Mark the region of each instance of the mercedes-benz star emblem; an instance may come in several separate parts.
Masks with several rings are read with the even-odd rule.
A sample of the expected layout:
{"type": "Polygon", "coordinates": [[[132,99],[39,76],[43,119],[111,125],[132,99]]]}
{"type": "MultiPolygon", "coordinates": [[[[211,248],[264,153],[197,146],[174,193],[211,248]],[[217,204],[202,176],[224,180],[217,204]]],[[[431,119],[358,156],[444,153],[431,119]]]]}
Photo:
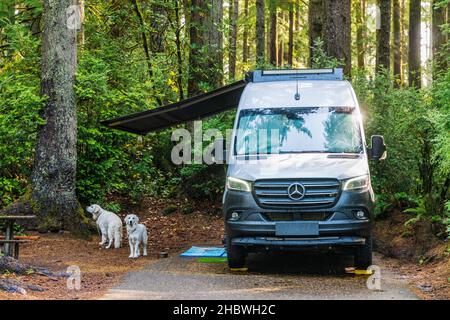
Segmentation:
{"type": "Polygon", "coordinates": [[[298,183],[292,183],[288,188],[288,196],[293,200],[297,201],[302,199],[305,195],[305,188],[302,184],[298,183]]]}

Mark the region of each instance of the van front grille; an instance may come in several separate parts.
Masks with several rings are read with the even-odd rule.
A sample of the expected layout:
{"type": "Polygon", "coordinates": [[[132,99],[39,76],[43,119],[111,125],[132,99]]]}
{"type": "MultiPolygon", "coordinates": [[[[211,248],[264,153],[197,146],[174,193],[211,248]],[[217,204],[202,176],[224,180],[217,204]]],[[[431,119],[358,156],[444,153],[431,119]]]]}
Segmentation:
{"type": "Polygon", "coordinates": [[[262,214],[266,220],[271,221],[324,221],[329,219],[333,212],[266,212],[262,214]]]}
{"type": "Polygon", "coordinates": [[[257,180],[254,184],[254,195],[261,206],[272,207],[314,208],[328,207],[336,202],[340,189],[340,182],[336,179],[268,179],[266,180],[257,180]],[[295,193],[296,190],[300,192],[295,193]]]}

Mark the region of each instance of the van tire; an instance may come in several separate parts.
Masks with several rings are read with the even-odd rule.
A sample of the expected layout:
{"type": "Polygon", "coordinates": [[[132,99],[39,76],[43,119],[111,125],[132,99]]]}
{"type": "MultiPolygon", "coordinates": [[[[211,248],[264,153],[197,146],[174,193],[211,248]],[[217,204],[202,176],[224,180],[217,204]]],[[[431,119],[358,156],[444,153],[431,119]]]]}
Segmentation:
{"type": "Polygon", "coordinates": [[[355,251],[354,257],[355,267],[358,269],[367,269],[371,264],[372,266],[372,236],[367,236],[366,240],[364,245],[358,247],[355,251]]]}
{"type": "Polygon", "coordinates": [[[245,266],[246,259],[246,255],[245,248],[241,246],[232,245],[231,243],[231,239],[228,235],[226,238],[226,243],[227,259],[229,268],[241,268],[245,266]]]}

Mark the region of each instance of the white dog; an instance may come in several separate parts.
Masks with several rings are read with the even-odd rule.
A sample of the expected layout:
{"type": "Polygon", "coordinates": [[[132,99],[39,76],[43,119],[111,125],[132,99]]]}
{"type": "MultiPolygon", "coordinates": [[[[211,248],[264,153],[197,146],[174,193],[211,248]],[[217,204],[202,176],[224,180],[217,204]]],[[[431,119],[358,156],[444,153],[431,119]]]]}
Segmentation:
{"type": "Polygon", "coordinates": [[[95,204],[86,208],[86,211],[92,214],[93,218],[101,232],[101,242],[98,244],[102,246],[109,242],[105,249],[109,249],[114,241],[114,248],[120,248],[122,240],[122,221],[115,213],[102,209],[99,205],[95,204]]]}
{"type": "Polygon", "coordinates": [[[140,255],[140,249],[139,247],[142,243],[143,251],[143,256],[147,256],[147,248],[148,236],[146,227],[142,224],[139,224],[139,219],[135,214],[130,214],[125,217],[125,221],[127,232],[130,249],[130,254],[129,258],[138,258],[140,255]]]}

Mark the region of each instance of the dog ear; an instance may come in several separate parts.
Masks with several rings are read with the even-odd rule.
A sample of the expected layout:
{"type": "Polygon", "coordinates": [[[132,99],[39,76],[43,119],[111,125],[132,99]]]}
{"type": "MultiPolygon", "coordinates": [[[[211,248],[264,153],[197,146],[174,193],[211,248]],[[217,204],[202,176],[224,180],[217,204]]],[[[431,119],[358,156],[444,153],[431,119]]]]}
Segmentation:
{"type": "Polygon", "coordinates": [[[138,216],[135,216],[136,220],[136,223],[140,223],[138,222],[140,221],[138,216]]]}
{"type": "Polygon", "coordinates": [[[98,213],[101,209],[102,208],[98,205],[97,204],[93,205],[94,209],[94,213],[98,213]]]}

